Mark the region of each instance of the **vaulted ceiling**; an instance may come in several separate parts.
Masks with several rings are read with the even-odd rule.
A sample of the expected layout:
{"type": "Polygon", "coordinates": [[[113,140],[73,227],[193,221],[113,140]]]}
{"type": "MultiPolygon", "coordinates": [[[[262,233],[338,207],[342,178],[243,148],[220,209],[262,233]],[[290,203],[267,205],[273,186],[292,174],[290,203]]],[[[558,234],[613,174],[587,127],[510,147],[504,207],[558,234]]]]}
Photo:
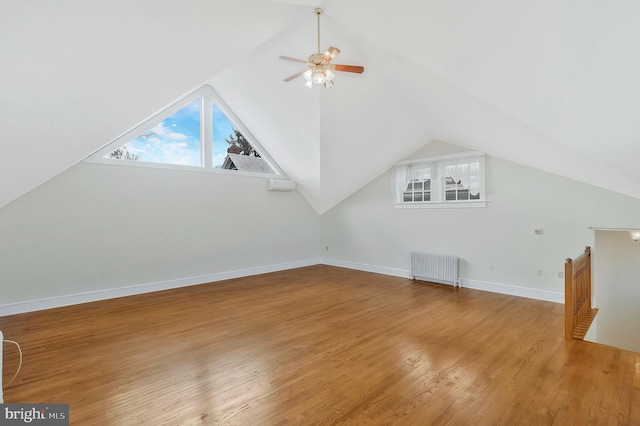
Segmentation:
{"type": "Polygon", "coordinates": [[[639,1],[579,2],[566,0],[518,1],[407,0],[399,2],[376,0],[183,0],[38,1],[34,0],[0,0],[0,194],[1,207],[55,176],[194,88],[210,82],[320,214],[326,211],[401,160],[434,139],[452,143],[640,198],[640,169],[635,166],[640,154],[640,83],[639,1]],[[321,47],[335,46],[343,50],[335,62],[366,66],[364,75],[338,73],[333,89],[305,88],[301,79],[286,83],[282,79],[302,69],[299,64],[278,60],[280,54],[304,59],[316,51],[316,19],[313,8],[323,6],[321,47]]]}

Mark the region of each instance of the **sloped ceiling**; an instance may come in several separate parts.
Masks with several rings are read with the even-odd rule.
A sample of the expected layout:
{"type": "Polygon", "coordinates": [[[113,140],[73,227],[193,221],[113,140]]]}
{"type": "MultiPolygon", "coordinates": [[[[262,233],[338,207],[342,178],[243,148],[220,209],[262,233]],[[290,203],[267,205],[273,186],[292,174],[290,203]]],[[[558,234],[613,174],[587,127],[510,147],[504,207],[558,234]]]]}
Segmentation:
{"type": "Polygon", "coordinates": [[[0,0],[0,145],[0,206],[8,203],[71,166],[193,88],[209,81],[320,214],[326,211],[396,163],[434,139],[449,142],[640,198],[640,170],[634,165],[640,153],[640,121],[634,116],[640,109],[640,32],[636,31],[640,15],[640,2],[619,0],[613,3],[545,0],[539,2],[330,0],[319,2],[300,0],[194,0],[177,2],[162,0],[58,1],[0,0]],[[298,64],[277,59],[280,54],[304,59],[316,50],[316,6],[323,6],[321,47],[335,46],[343,50],[335,62],[366,66],[364,75],[338,73],[334,89],[305,88],[301,79],[286,83],[282,79],[302,69],[298,64]]]}

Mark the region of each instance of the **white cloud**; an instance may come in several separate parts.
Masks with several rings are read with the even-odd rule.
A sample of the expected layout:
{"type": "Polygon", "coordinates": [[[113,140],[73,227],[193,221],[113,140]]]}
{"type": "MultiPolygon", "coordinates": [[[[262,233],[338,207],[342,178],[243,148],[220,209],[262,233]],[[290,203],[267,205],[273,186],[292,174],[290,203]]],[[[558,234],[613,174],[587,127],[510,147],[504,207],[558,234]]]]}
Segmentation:
{"type": "Polygon", "coordinates": [[[187,144],[183,143],[165,143],[159,147],[159,150],[154,157],[158,158],[159,162],[181,165],[201,166],[200,151],[198,150],[189,149],[187,144]]]}
{"type": "Polygon", "coordinates": [[[190,137],[186,134],[175,132],[165,126],[164,123],[160,123],[154,127],[150,130],[158,136],[155,137],[153,136],[148,139],[155,142],[172,141],[185,140],[190,137]]]}

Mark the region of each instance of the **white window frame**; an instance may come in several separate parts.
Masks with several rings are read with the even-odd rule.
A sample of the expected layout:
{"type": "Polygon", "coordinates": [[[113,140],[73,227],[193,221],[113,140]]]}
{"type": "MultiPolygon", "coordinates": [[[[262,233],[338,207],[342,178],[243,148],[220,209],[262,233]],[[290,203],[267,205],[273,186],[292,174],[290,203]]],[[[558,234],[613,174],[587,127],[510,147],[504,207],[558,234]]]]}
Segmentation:
{"type": "Polygon", "coordinates": [[[286,175],[266,152],[247,128],[242,123],[220,96],[210,85],[205,85],[188,94],[137,125],[128,131],[117,137],[83,160],[92,163],[136,167],[140,167],[231,174],[236,175],[259,176],[272,178],[287,179],[286,175]],[[194,101],[201,97],[201,117],[200,144],[201,166],[194,166],[139,161],[130,161],[105,158],[108,154],[125,145],[132,140],[160,123],[194,101]],[[219,109],[224,113],[231,123],[245,138],[271,168],[274,172],[273,174],[221,169],[213,167],[213,149],[212,145],[213,137],[212,103],[216,103],[219,109]]]}
{"type": "MultiPolygon", "coordinates": [[[[443,156],[406,160],[395,164],[392,169],[392,194],[394,198],[393,204],[395,208],[471,208],[486,207],[485,154],[473,151],[443,156]],[[444,172],[445,166],[456,163],[460,164],[466,162],[470,163],[479,162],[479,183],[473,187],[479,191],[479,199],[447,200],[447,192],[452,191],[446,188],[444,172]],[[422,196],[415,196],[416,192],[412,193],[416,200],[406,200],[407,191],[412,179],[412,170],[429,170],[430,187],[429,200],[425,201],[424,191],[422,196]]],[[[421,178],[423,189],[426,182],[421,178]]],[[[466,188],[467,193],[470,194],[470,188],[466,188]]]]}

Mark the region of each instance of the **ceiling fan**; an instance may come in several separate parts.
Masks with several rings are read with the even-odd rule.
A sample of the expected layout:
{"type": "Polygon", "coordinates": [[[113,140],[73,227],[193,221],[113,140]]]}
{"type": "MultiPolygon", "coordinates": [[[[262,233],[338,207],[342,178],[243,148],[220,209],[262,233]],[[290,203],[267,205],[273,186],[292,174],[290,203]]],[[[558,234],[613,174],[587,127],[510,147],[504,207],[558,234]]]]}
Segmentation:
{"type": "Polygon", "coordinates": [[[322,85],[326,88],[334,86],[333,80],[335,75],[333,71],[357,73],[363,73],[365,67],[350,65],[332,64],[331,60],[335,58],[340,52],[339,48],[329,47],[324,54],[320,53],[320,15],[324,10],[321,8],[316,8],[313,12],[317,14],[318,28],[318,52],[311,55],[307,61],[286,56],[280,56],[279,58],[285,60],[306,64],[309,68],[284,79],[284,81],[290,81],[301,76],[306,80],[305,87],[313,88],[313,84],[322,85]]]}

